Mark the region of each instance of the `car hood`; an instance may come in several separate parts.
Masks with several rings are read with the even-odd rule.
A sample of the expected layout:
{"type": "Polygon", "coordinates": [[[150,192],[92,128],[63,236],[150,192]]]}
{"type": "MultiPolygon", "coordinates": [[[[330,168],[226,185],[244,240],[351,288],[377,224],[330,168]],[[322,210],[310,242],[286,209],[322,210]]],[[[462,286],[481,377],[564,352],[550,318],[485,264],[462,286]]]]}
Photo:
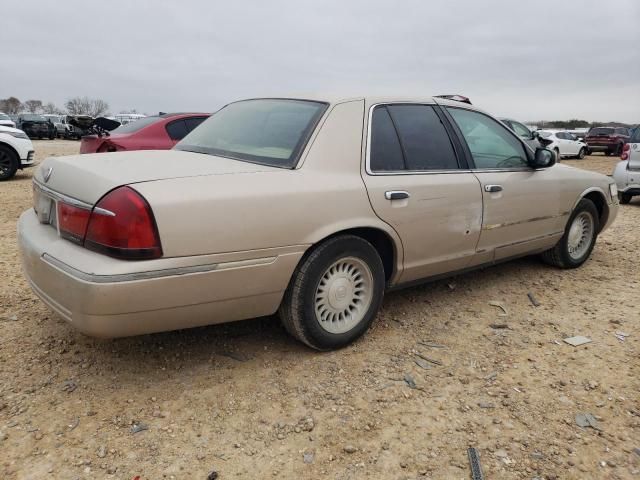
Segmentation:
{"type": "Polygon", "coordinates": [[[15,128],[10,127],[2,125],[0,125],[0,133],[6,132],[9,133],[23,133],[22,130],[15,128]]]}
{"type": "Polygon", "coordinates": [[[89,154],[61,157],[50,157],[43,161],[33,177],[37,182],[57,192],[87,203],[94,204],[107,192],[119,186],[174,178],[215,175],[229,175],[282,170],[275,167],[264,166],[216,156],[176,150],[145,150],[139,151],[89,154]]]}

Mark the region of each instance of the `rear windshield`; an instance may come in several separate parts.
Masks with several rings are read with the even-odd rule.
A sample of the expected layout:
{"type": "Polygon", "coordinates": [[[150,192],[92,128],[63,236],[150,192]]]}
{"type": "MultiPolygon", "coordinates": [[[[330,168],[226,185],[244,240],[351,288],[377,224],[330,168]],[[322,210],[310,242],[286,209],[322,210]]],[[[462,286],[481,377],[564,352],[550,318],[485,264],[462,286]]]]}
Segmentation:
{"type": "Polygon", "coordinates": [[[588,135],[592,136],[597,135],[610,135],[614,134],[614,128],[598,127],[599,128],[594,128],[589,131],[588,135]]]}
{"type": "Polygon", "coordinates": [[[147,116],[149,117],[144,117],[137,120],[134,120],[113,130],[112,133],[133,133],[138,131],[152,124],[157,121],[161,117],[155,116],[147,116]]]}
{"type": "Polygon", "coordinates": [[[23,121],[32,121],[45,122],[46,120],[43,116],[35,114],[26,114],[21,116],[23,121]]]}
{"type": "Polygon", "coordinates": [[[543,137],[543,138],[547,138],[551,136],[552,134],[552,132],[546,131],[538,131],[539,135],[543,137]]]}
{"type": "Polygon", "coordinates": [[[276,99],[257,99],[237,102],[226,106],[201,124],[176,145],[175,149],[214,155],[283,168],[293,168],[311,133],[327,107],[326,103],[302,100],[276,99]]]}

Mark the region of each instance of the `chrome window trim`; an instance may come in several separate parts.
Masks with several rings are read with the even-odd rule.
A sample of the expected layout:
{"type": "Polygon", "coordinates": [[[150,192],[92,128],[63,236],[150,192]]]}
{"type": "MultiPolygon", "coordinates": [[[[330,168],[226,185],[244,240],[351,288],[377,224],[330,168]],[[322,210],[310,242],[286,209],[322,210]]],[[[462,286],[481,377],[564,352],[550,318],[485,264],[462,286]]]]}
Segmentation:
{"type": "MultiPolygon", "coordinates": [[[[63,201],[63,202],[81,209],[90,210],[93,208],[93,205],[87,203],[68,196],[57,192],[43,185],[34,179],[33,182],[34,187],[38,189],[53,199],[57,201],[63,201]]],[[[105,210],[105,214],[109,214],[113,215],[113,213],[105,210]]]]}
{"type": "Polygon", "coordinates": [[[431,102],[424,102],[402,101],[396,101],[380,102],[371,105],[368,110],[367,119],[367,130],[365,156],[365,170],[368,176],[387,176],[410,175],[426,175],[451,174],[470,173],[471,169],[460,169],[424,170],[379,171],[372,171],[370,165],[370,158],[372,126],[372,117],[373,111],[376,107],[381,106],[397,104],[419,105],[430,106],[435,106],[439,105],[435,101],[431,102]]]}

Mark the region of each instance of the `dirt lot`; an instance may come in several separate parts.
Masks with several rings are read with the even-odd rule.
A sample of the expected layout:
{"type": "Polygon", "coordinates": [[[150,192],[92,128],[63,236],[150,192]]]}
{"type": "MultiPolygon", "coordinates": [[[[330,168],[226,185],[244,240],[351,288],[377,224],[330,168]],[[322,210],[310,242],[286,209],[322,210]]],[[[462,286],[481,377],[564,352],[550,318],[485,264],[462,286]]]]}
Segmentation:
{"type": "MultiPolygon", "coordinates": [[[[576,271],[558,271],[531,258],[387,295],[382,312],[371,331],[353,346],[334,353],[314,353],[289,338],[275,318],[111,341],[88,339],[51,314],[31,292],[22,276],[14,226],[20,213],[31,205],[31,171],[25,171],[0,187],[0,393],[0,479],[176,478],[203,479],[216,470],[220,478],[335,479],[469,479],[467,446],[477,447],[487,479],[597,479],[640,478],[640,313],[638,306],[640,200],[622,207],[616,224],[600,237],[590,262],[576,271]],[[599,429],[577,427],[575,418],[577,413],[593,413],[599,429]],[[560,341],[572,335],[586,335],[594,341],[578,348],[560,341]],[[500,302],[508,312],[505,318],[490,302],[500,302]],[[526,296],[530,291],[542,304],[535,308],[526,296]],[[615,337],[616,330],[630,334],[623,342],[615,337]]],[[[77,152],[78,142],[35,141],[38,158],[77,152]]],[[[616,160],[598,155],[566,163],[610,174],[616,160]]]]}

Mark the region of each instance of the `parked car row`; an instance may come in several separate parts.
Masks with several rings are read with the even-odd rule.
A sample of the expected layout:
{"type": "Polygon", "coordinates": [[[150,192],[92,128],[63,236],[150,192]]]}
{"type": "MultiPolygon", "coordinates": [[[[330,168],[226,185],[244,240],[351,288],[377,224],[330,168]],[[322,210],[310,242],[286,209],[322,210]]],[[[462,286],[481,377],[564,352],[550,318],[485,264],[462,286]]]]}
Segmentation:
{"type": "Polygon", "coordinates": [[[85,142],[85,150],[105,153],[47,158],[34,174],[34,206],[20,216],[17,235],[27,278],[35,293],[65,320],[87,334],[104,337],[126,336],[244,319],[277,313],[292,336],[315,349],[326,350],[346,346],[365,332],[378,312],[385,291],[527,255],[540,254],[544,261],[559,268],[577,268],[588,259],[600,233],[613,223],[618,210],[617,186],[610,177],[556,163],[551,150],[533,146],[499,120],[465,102],[437,98],[321,98],[255,99],[231,103],[204,121],[189,132],[189,117],[167,116],[140,120],[120,128],[140,126],[127,141],[149,129],[146,142],[166,134],[173,141],[171,129],[186,135],[169,151],[108,152],[126,141],[114,131],[85,142]]]}

